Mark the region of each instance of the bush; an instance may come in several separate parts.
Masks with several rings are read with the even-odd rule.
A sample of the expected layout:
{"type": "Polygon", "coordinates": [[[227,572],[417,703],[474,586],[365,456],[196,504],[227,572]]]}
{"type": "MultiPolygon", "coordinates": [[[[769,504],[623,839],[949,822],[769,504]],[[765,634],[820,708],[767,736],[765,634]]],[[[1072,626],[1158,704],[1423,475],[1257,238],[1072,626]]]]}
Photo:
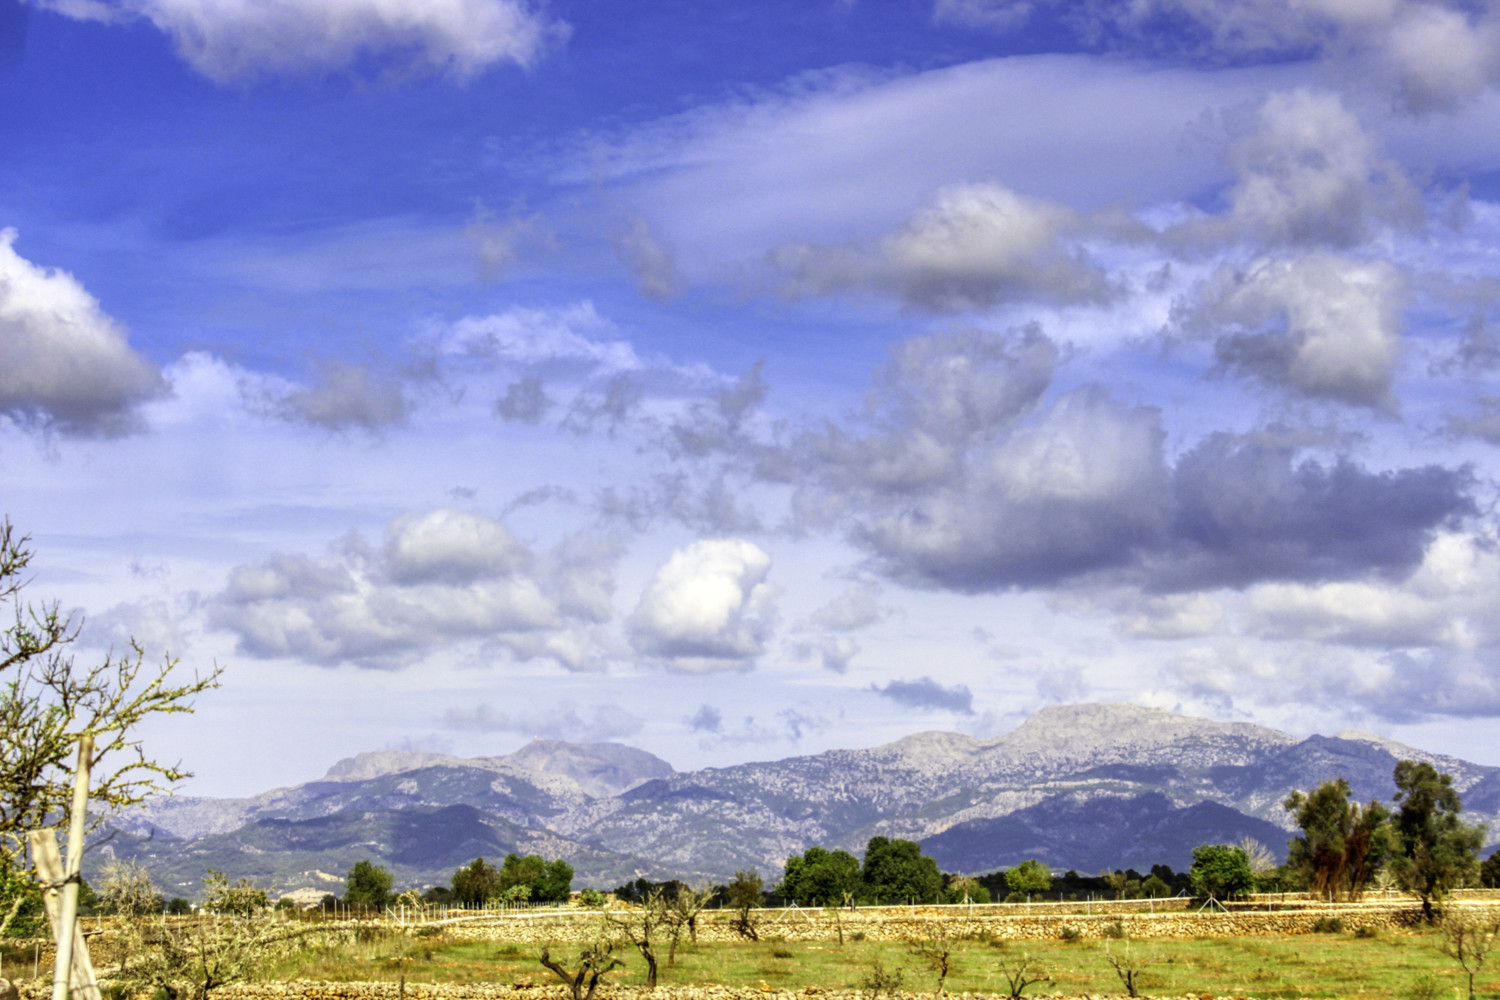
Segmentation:
{"type": "Polygon", "coordinates": [[[1325,916],[1317,919],[1313,924],[1312,929],[1314,933],[1342,933],[1344,929],[1342,918],[1325,916]]]}
{"type": "Polygon", "coordinates": [[[1103,933],[1106,938],[1113,939],[1124,939],[1126,935],[1122,922],[1117,920],[1105,926],[1103,933]]]}
{"type": "Polygon", "coordinates": [[[602,907],[606,901],[606,897],[604,893],[596,889],[590,888],[586,888],[581,891],[580,897],[580,901],[583,906],[591,908],[595,908],[602,907]]]}
{"type": "Polygon", "coordinates": [[[1081,931],[1077,928],[1069,926],[1063,926],[1060,931],[1060,939],[1065,942],[1076,942],[1081,939],[1082,935],[1081,931]]]}
{"type": "Polygon", "coordinates": [[[784,959],[790,959],[794,957],[793,952],[783,949],[777,949],[772,952],[773,958],[784,959]]]}
{"type": "Polygon", "coordinates": [[[1008,904],[1021,903],[1025,903],[1028,901],[1027,896],[1022,893],[1013,891],[1006,896],[1004,902],[1008,904]]]}
{"type": "Polygon", "coordinates": [[[1377,938],[1379,933],[1376,927],[1368,925],[1364,925],[1356,929],[1354,933],[1355,937],[1361,939],[1372,939],[1377,938]]]}

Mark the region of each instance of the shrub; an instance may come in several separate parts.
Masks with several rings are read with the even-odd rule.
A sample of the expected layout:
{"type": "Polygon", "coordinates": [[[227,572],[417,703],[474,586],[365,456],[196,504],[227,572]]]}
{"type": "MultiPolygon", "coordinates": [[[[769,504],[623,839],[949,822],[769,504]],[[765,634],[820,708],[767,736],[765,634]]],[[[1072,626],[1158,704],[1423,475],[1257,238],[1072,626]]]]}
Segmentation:
{"type": "Polygon", "coordinates": [[[783,949],[777,949],[772,952],[773,958],[784,959],[790,959],[794,957],[793,952],[783,949]]]}
{"type": "Polygon", "coordinates": [[[1344,929],[1343,919],[1336,917],[1325,916],[1317,919],[1312,926],[1313,933],[1342,933],[1344,929]]]}
{"type": "Polygon", "coordinates": [[[1069,926],[1062,926],[1059,936],[1062,941],[1071,943],[1080,940],[1082,936],[1081,931],[1077,928],[1069,926]]]}
{"type": "Polygon", "coordinates": [[[1009,904],[1020,903],[1024,903],[1028,901],[1026,895],[1013,891],[1006,896],[1004,902],[1009,904]]]}
{"type": "Polygon", "coordinates": [[[862,984],[863,988],[869,990],[877,997],[884,993],[892,996],[901,989],[904,981],[904,974],[898,969],[887,970],[877,958],[873,963],[869,974],[862,984]]]}
{"type": "Polygon", "coordinates": [[[1354,933],[1355,937],[1361,939],[1373,939],[1377,937],[1379,933],[1376,927],[1369,925],[1364,925],[1356,929],[1354,933]]]}
{"type": "Polygon", "coordinates": [[[1106,938],[1113,939],[1121,939],[1125,938],[1125,930],[1121,921],[1117,920],[1105,926],[1103,933],[1106,938]]]}

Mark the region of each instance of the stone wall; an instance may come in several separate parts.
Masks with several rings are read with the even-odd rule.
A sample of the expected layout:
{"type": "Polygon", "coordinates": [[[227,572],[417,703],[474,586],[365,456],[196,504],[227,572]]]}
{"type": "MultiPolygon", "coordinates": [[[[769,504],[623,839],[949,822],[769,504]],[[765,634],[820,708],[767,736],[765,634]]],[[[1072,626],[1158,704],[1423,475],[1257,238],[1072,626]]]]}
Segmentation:
{"type": "MultiPolygon", "coordinates": [[[[1120,936],[1147,939],[1314,934],[1320,921],[1338,919],[1347,933],[1367,928],[1382,932],[1413,925],[1420,919],[1420,908],[1404,901],[1399,904],[1356,904],[1296,907],[1288,910],[1242,909],[1202,911],[1176,907],[1164,913],[1139,908],[1129,912],[1068,904],[1031,907],[1032,913],[1015,914],[1016,907],[975,907],[971,913],[959,907],[874,908],[842,912],[836,917],[820,910],[774,909],[757,911],[756,927],[762,940],[833,941],[842,932],[846,939],[900,941],[944,935],[960,939],[1055,940],[1070,935],[1089,940],[1120,936]]],[[[601,916],[573,913],[456,920],[437,925],[446,938],[524,943],[591,940],[600,934],[601,916]]],[[[710,911],[699,917],[698,938],[704,942],[741,941],[725,911],[710,911]]],[[[1467,902],[1453,905],[1500,914],[1500,902],[1467,902]]]]}

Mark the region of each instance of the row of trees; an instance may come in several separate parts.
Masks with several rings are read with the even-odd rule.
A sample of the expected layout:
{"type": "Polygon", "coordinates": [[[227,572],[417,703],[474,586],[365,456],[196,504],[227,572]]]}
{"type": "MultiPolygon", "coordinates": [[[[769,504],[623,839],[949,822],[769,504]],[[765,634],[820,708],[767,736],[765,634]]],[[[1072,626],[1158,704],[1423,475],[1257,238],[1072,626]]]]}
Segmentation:
{"type": "MultiPolygon", "coordinates": [[[[1401,887],[1420,897],[1426,918],[1434,918],[1434,905],[1456,886],[1480,883],[1483,871],[1477,855],[1484,842],[1484,826],[1463,822],[1463,802],[1449,774],[1438,772],[1430,763],[1403,759],[1394,768],[1394,813],[1378,800],[1362,805],[1350,801],[1350,786],[1342,777],[1323,784],[1310,793],[1292,792],[1283,805],[1294,814],[1302,834],[1290,841],[1288,865],[1302,876],[1311,891],[1328,899],[1356,899],[1381,869],[1387,869],[1401,887]]],[[[1500,867],[1500,851],[1489,862],[1500,867]]]]}
{"type": "MultiPolygon", "coordinates": [[[[876,836],[868,841],[862,862],[844,849],[829,850],[816,846],[786,859],[783,878],[775,889],[780,898],[801,905],[846,905],[856,902],[933,902],[944,898],[944,878],[934,859],[922,855],[920,846],[913,841],[876,836]]],[[[970,891],[984,891],[975,882],[970,891]]]]}

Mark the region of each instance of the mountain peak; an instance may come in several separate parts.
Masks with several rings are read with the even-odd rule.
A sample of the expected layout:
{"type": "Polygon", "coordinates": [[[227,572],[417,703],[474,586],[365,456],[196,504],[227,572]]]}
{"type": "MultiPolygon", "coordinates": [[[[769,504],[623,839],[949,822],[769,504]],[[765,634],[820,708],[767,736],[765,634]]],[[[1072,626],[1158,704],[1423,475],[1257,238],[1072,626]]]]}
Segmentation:
{"type": "Polygon", "coordinates": [[[587,794],[596,797],[606,797],[618,794],[652,779],[670,777],[675,771],[669,763],[646,751],[618,743],[608,742],[578,744],[552,739],[536,738],[519,750],[499,760],[516,769],[571,779],[587,794]]]}
{"type": "Polygon", "coordinates": [[[342,759],[332,765],[324,776],[324,780],[337,781],[362,781],[382,776],[416,769],[455,760],[451,755],[429,752],[389,749],[385,750],[361,752],[352,757],[342,759]]]}
{"type": "Polygon", "coordinates": [[[1047,706],[1037,711],[1016,729],[991,745],[1012,753],[1084,758],[1105,756],[1126,758],[1144,751],[1192,741],[1243,741],[1260,747],[1296,744],[1297,737],[1243,721],[1227,723],[1177,714],[1167,710],[1126,703],[1047,706]]]}

